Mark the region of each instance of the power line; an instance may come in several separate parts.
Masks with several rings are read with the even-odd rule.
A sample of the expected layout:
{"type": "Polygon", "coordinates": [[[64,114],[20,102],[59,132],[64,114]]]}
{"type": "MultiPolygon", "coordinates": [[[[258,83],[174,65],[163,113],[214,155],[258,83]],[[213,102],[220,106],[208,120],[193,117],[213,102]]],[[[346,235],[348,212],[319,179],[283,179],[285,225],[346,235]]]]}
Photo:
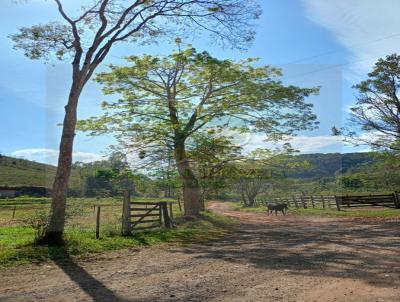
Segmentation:
{"type": "Polygon", "coordinates": [[[395,37],[400,36],[400,33],[396,33],[391,35],[361,43],[349,45],[346,47],[339,48],[334,50],[332,50],[318,54],[312,56],[306,57],[282,64],[282,65],[286,65],[300,63],[300,62],[312,60],[312,59],[329,55],[335,53],[341,52],[346,50],[350,47],[365,45],[378,42],[389,39],[395,37]]]}
{"type": "Polygon", "coordinates": [[[378,55],[380,56],[370,57],[358,60],[354,60],[350,62],[338,64],[334,64],[336,65],[326,67],[311,71],[303,73],[297,74],[291,77],[285,78],[285,80],[297,78],[301,76],[307,75],[324,71],[341,67],[355,63],[361,62],[369,60],[376,60],[382,57],[382,55],[378,55]]]}

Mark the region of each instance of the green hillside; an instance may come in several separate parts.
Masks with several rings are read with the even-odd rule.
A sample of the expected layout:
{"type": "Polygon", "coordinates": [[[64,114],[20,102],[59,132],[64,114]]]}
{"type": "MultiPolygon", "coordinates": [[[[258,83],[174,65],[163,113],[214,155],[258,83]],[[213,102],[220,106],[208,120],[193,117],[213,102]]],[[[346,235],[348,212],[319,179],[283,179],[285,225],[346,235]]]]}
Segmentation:
{"type": "MultiPolygon", "coordinates": [[[[57,167],[23,159],[18,159],[6,156],[0,156],[0,186],[34,186],[51,187],[57,167]]],[[[77,172],[73,171],[71,179],[71,187],[76,187],[79,183],[79,177],[77,172]]]]}
{"type": "Polygon", "coordinates": [[[300,178],[319,179],[323,177],[334,177],[336,173],[345,173],[350,171],[375,162],[377,161],[375,152],[366,152],[364,153],[346,153],[342,154],[338,153],[332,153],[324,154],[320,153],[310,154],[304,154],[296,156],[299,160],[309,162],[310,166],[307,170],[291,173],[287,176],[295,178],[300,178]]]}

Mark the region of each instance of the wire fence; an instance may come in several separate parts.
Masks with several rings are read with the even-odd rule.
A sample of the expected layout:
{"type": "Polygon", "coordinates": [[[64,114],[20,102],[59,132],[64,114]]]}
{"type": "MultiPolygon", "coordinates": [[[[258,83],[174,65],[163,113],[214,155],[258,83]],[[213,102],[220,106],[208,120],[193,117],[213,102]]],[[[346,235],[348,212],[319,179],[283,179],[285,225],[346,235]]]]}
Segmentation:
{"type": "MultiPolygon", "coordinates": [[[[94,234],[98,233],[106,235],[120,235],[122,231],[122,209],[123,203],[122,198],[88,199],[77,199],[68,200],[66,212],[66,230],[70,232],[89,232],[94,234]],[[99,216],[96,213],[100,207],[99,216]]],[[[34,200],[30,202],[17,200],[0,200],[0,227],[17,227],[32,226],[34,224],[46,224],[48,215],[50,208],[50,201],[45,202],[34,200]]],[[[175,212],[175,216],[180,214],[178,204],[171,204],[171,210],[175,212]]],[[[166,201],[174,201],[170,199],[163,199],[166,201]]],[[[142,200],[150,201],[150,199],[139,199],[142,200]]]]}

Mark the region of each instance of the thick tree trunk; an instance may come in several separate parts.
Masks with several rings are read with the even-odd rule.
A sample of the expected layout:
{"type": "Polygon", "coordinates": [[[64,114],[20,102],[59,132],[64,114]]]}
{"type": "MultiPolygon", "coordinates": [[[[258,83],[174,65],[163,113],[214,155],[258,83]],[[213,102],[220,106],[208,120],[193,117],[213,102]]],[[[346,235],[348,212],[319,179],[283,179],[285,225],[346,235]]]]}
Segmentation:
{"type": "Polygon", "coordinates": [[[52,194],[51,207],[48,224],[44,237],[41,241],[44,243],[55,244],[59,244],[63,242],[63,235],[65,223],[66,203],[68,186],[72,163],[73,144],[75,135],[75,131],[77,120],[77,110],[78,100],[83,86],[79,84],[79,79],[74,79],[69,96],[68,102],[65,108],[65,114],[61,139],[59,150],[59,154],[57,170],[52,189],[52,194]]]}
{"type": "Polygon", "coordinates": [[[184,142],[179,142],[175,144],[175,157],[179,173],[182,179],[183,183],[184,212],[185,216],[192,216],[197,217],[200,215],[201,205],[201,191],[199,183],[191,168],[188,160],[186,154],[184,142]]]}

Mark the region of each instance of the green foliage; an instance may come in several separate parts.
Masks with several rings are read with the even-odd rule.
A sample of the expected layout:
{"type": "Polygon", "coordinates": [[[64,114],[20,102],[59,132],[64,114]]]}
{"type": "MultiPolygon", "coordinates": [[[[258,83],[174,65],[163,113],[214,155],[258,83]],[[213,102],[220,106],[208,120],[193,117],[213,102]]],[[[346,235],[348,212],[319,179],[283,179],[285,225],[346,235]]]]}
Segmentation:
{"type": "Polygon", "coordinates": [[[31,59],[38,59],[43,58],[48,59],[55,57],[60,60],[64,59],[65,56],[73,54],[73,44],[74,38],[69,26],[56,22],[52,22],[42,25],[35,25],[31,27],[21,27],[19,33],[10,36],[14,43],[14,49],[22,49],[27,57],[31,59]]]}
{"type": "Polygon", "coordinates": [[[34,242],[36,242],[45,235],[44,234],[46,228],[48,224],[48,211],[44,210],[36,210],[33,215],[24,219],[23,220],[23,224],[34,229],[35,231],[35,235],[34,242]]]}
{"type": "Polygon", "coordinates": [[[351,118],[351,130],[342,129],[342,133],[348,137],[355,144],[365,143],[374,148],[390,150],[394,150],[398,153],[400,150],[400,101],[399,97],[400,77],[400,55],[392,54],[378,60],[373,69],[368,75],[368,79],[361,82],[354,87],[358,90],[357,103],[350,108],[352,113],[351,118]],[[353,130],[354,126],[358,126],[362,132],[367,135],[360,136],[358,132],[353,130]]]}
{"type": "Polygon", "coordinates": [[[328,178],[333,178],[338,173],[345,173],[350,170],[363,165],[367,165],[371,164],[376,160],[373,152],[369,152],[365,153],[346,153],[342,154],[338,153],[321,154],[323,153],[305,154],[297,155],[295,158],[296,161],[306,161],[309,163],[309,167],[302,169],[301,168],[296,171],[290,171],[286,174],[290,177],[303,179],[307,178],[315,180],[319,180],[323,177],[328,178]]]}
{"type": "Polygon", "coordinates": [[[373,158],[373,162],[366,164],[360,165],[342,174],[338,174],[337,179],[339,183],[345,188],[349,188],[367,191],[379,191],[377,192],[385,191],[389,192],[394,191],[398,191],[400,187],[400,175],[398,172],[400,167],[400,163],[398,155],[387,152],[376,153],[373,158]]]}
{"type": "Polygon", "coordinates": [[[230,175],[233,185],[238,193],[240,194],[243,205],[249,207],[254,206],[256,199],[260,194],[267,195],[275,189],[276,185],[284,182],[289,171],[293,171],[302,168],[306,168],[309,164],[306,162],[297,160],[291,155],[293,151],[292,149],[288,148],[287,153],[273,152],[265,150],[255,150],[252,154],[255,158],[236,163],[233,166],[230,175]]]}
{"type": "Polygon", "coordinates": [[[109,169],[103,169],[101,170],[97,170],[95,176],[88,176],[85,180],[85,196],[90,197],[100,196],[103,197],[109,197],[117,195],[117,189],[113,182],[113,181],[117,176],[119,172],[115,170],[109,169]]]}
{"type": "Polygon", "coordinates": [[[114,133],[122,148],[127,152],[140,153],[145,151],[146,156],[144,162],[157,163],[171,160],[172,154],[177,165],[184,163],[189,159],[197,175],[186,166],[178,169],[181,176],[197,184],[195,176],[200,177],[204,189],[206,184],[218,186],[223,185],[216,177],[226,163],[239,157],[240,148],[235,147],[234,136],[242,133],[263,132],[270,139],[278,139],[283,135],[292,134],[298,130],[313,129],[316,125],[316,117],[312,112],[312,105],[305,102],[306,97],[319,91],[314,88],[310,89],[284,85],[279,81],[280,71],[268,66],[256,67],[252,58],[236,62],[231,60],[220,60],[205,52],[198,52],[190,46],[165,57],[157,57],[149,55],[127,57],[129,66],[110,66],[110,72],[102,73],[97,76],[97,81],[101,83],[105,94],[119,96],[117,100],[103,102],[102,106],[105,112],[103,116],[90,118],[79,123],[79,128],[93,135],[100,135],[106,133],[114,133]]]}
{"type": "Polygon", "coordinates": [[[349,175],[351,176],[339,176],[338,175],[337,180],[339,187],[347,188],[352,189],[359,189],[363,187],[363,182],[361,178],[354,175],[349,175]]]}
{"type": "Polygon", "coordinates": [[[120,100],[104,102],[102,106],[106,112],[101,118],[93,118],[80,122],[80,128],[95,134],[110,132],[116,132],[119,139],[127,136],[139,144],[148,146],[152,143],[172,139],[177,136],[184,139],[201,130],[222,136],[222,131],[227,129],[243,132],[255,131],[264,132],[271,138],[286,134],[291,134],[295,131],[313,128],[316,124],[311,105],[303,100],[311,94],[317,93],[318,89],[305,89],[292,86],[283,86],[277,78],[280,74],[279,70],[266,66],[254,67],[254,59],[249,59],[238,62],[213,58],[206,52],[198,53],[192,46],[165,57],[155,57],[150,55],[127,57],[130,66],[122,67],[110,66],[111,71],[97,76],[97,80],[104,85],[103,93],[121,95],[120,100]]]}

